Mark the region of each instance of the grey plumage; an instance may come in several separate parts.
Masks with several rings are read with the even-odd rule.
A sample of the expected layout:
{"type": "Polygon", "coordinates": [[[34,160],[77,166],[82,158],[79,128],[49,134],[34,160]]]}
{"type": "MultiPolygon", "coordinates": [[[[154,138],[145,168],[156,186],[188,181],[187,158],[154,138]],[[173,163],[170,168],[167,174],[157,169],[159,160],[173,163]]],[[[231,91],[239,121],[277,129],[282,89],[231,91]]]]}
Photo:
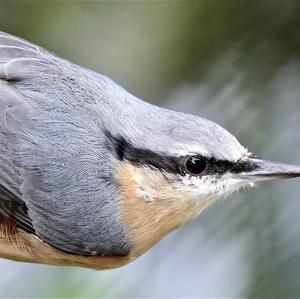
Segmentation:
{"type": "Polygon", "coordinates": [[[112,136],[121,136],[136,148],[149,150],[161,155],[180,156],[195,154],[227,161],[235,162],[249,154],[231,134],[213,122],[194,116],[172,111],[147,104],[127,92],[108,78],[73,64],[23,40],[4,33],[0,33],[0,184],[2,188],[0,202],[2,212],[18,219],[20,224],[35,232],[42,240],[65,251],[82,254],[126,255],[132,246],[128,240],[128,227],[121,219],[118,201],[121,192],[115,172],[119,162],[107,142],[105,131],[109,131],[112,136]]]}
{"type": "MultiPolygon", "coordinates": [[[[0,136],[0,183],[14,196],[13,202],[24,202],[28,209],[28,216],[37,235],[47,242],[63,250],[81,254],[101,253],[122,255],[128,253],[129,245],[125,240],[127,233],[126,228],[118,218],[118,207],[116,202],[118,194],[112,171],[105,162],[112,158],[105,148],[101,131],[102,121],[94,108],[96,104],[93,92],[97,87],[97,80],[85,70],[74,66],[30,44],[1,32],[0,39],[0,78],[6,81],[0,81],[0,103],[1,107],[0,136]]],[[[13,201],[10,197],[3,200],[13,201]]]]}

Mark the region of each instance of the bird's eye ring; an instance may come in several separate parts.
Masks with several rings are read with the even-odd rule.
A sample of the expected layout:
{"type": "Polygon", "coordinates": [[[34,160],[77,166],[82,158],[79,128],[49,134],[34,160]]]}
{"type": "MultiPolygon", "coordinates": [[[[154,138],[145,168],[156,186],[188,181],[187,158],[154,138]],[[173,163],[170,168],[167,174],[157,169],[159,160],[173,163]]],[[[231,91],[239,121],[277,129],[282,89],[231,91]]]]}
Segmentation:
{"type": "Polygon", "coordinates": [[[207,163],[204,158],[197,156],[190,156],[185,159],[185,167],[186,173],[193,175],[200,175],[206,169],[207,165],[207,163]]]}

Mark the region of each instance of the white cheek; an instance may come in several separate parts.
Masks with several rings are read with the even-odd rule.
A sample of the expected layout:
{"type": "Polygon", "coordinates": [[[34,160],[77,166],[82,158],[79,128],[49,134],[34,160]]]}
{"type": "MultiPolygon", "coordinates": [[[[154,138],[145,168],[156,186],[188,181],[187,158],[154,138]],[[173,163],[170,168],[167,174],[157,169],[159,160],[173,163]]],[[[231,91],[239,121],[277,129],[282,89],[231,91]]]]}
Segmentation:
{"type": "Polygon", "coordinates": [[[255,185],[252,183],[245,182],[237,178],[235,178],[228,174],[229,175],[224,175],[220,177],[210,175],[201,177],[197,177],[186,175],[182,180],[183,184],[188,187],[192,188],[196,196],[201,199],[204,199],[211,196],[221,197],[231,193],[243,187],[252,187],[255,185]]]}
{"type": "Polygon", "coordinates": [[[216,180],[211,176],[196,177],[194,176],[185,175],[182,180],[184,185],[194,189],[195,195],[200,196],[204,198],[209,196],[215,193],[216,187],[216,180]]]}

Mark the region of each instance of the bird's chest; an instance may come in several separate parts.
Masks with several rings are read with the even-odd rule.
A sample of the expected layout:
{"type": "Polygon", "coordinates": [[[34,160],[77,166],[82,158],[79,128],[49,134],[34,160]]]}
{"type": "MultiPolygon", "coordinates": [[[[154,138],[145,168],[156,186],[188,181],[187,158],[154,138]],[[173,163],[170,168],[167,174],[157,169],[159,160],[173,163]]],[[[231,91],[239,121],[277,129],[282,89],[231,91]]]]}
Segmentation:
{"type": "Polygon", "coordinates": [[[170,232],[186,223],[190,220],[196,217],[210,204],[212,200],[198,201],[193,201],[185,200],[183,195],[180,190],[174,190],[167,181],[165,177],[128,164],[120,168],[119,175],[119,180],[122,190],[120,199],[121,215],[123,222],[129,227],[129,235],[130,241],[133,245],[133,249],[131,254],[138,256],[146,251],[166,235],[170,232]]]}

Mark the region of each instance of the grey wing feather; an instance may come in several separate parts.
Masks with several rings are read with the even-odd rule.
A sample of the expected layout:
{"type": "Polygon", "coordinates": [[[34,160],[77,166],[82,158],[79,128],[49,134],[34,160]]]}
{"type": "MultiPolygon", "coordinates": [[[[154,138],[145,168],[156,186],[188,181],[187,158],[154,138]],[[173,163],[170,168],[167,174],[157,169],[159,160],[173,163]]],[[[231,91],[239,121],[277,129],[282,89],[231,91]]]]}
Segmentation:
{"type": "Polygon", "coordinates": [[[78,254],[95,254],[121,255],[128,254],[129,246],[126,240],[127,228],[120,223],[117,198],[120,194],[111,169],[107,164],[111,154],[107,149],[101,128],[104,124],[104,116],[108,117],[112,112],[107,98],[125,97],[125,92],[107,78],[75,65],[21,39],[0,32],[0,213],[17,220],[19,226],[35,232],[42,240],[62,250],[78,254]]]}
{"type": "Polygon", "coordinates": [[[13,154],[11,148],[17,127],[24,121],[25,111],[30,109],[30,103],[13,85],[8,83],[10,81],[16,81],[36,77],[47,64],[46,51],[39,47],[16,37],[0,32],[0,214],[15,220],[18,226],[29,232],[34,233],[33,224],[28,214],[28,210],[25,201],[23,200],[22,187],[24,183],[21,173],[21,170],[12,159],[13,154]]]}

